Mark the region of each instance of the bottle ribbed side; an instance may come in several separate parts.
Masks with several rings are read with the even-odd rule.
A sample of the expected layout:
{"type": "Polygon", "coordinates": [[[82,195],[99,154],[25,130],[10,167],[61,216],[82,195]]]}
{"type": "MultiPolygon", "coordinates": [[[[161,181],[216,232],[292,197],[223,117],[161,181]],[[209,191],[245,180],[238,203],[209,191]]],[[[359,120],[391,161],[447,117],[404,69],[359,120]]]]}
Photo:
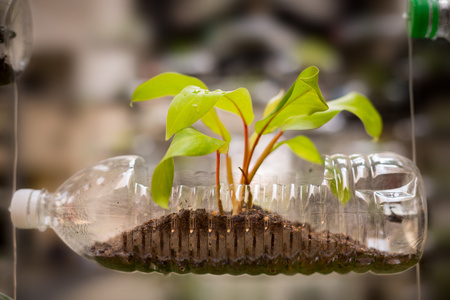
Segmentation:
{"type": "Polygon", "coordinates": [[[324,178],[321,184],[279,184],[277,179],[270,185],[256,182],[248,186],[237,186],[235,195],[244,195],[253,199],[253,209],[239,215],[231,215],[230,186],[221,185],[220,196],[224,204],[225,216],[218,213],[215,186],[174,186],[170,210],[163,215],[124,233],[108,245],[120,244],[121,251],[113,251],[103,244],[94,247],[97,254],[101,252],[106,255],[96,255],[95,259],[101,263],[109,256],[114,258],[119,269],[130,270],[188,273],[241,274],[278,274],[346,272],[352,271],[361,272],[391,273],[406,270],[417,262],[421,254],[421,249],[414,248],[408,239],[406,229],[419,224],[424,211],[418,210],[421,197],[410,183],[419,180],[408,168],[407,161],[400,161],[385,155],[353,156],[337,155],[325,158],[324,178]],[[344,205],[338,196],[349,194],[350,198],[344,205]],[[390,239],[395,239],[395,244],[391,243],[390,239]]]}

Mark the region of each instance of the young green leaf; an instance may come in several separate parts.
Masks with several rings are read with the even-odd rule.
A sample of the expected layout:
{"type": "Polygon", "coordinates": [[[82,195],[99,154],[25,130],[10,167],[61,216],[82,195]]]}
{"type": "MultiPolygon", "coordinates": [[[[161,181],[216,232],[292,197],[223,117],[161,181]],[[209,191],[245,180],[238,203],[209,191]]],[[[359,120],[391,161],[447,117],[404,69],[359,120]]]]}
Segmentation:
{"type": "Polygon", "coordinates": [[[226,92],[220,100],[216,103],[215,107],[235,114],[242,118],[247,125],[252,124],[254,117],[251,97],[247,89],[243,88],[239,88],[233,91],[226,92]]]}
{"type": "Polygon", "coordinates": [[[263,115],[264,118],[274,111],[273,110],[277,107],[277,106],[279,103],[283,98],[285,94],[283,88],[280,92],[269,100],[265,108],[263,115]]]}
{"type": "Polygon", "coordinates": [[[298,136],[288,140],[277,143],[274,147],[272,151],[285,144],[299,157],[310,162],[320,164],[324,164],[320,154],[311,140],[305,136],[298,136]]]}
{"type": "Polygon", "coordinates": [[[192,127],[188,127],[176,133],[168,150],[163,158],[155,169],[152,177],[151,192],[154,202],[162,207],[167,208],[171,193],[173,183],[174,169],[174,165],[173,158],[180,156],[203,156],[214,152],[223,147],[227,142],[212,138],[201,133],[192,127]]]}
{"type": "Polygon", "coordinates": [[[174,96],[178,94],[187,86],[197,86],[203,89],[207,89],[206,85],[201,81],[197,78],[177,73],[167,72],[169,73],[163,73],[152,78],[138,86],[132,95],[132,99],[131,103],[141,101],[146,101],[165,96],[174,96]]]}
{"type": "Polygon", "coordinates": [[[254,145],[258,137],[258,134],[255,132],[253,132],[249,139],[249,146],[250,148],[254,147],[254,145]]]}
{"type": "Polygon", "coordinates": [[[376,109],[366,97],[358,93],[352,92],[338,99],[328,102],[329,109],[327,111],[317,112],[311,115],[305,115],[288,118],[285,123],[281,125],[281,130],[308,130],[320,127],[328,122],[339,113],[344,110],[348,111],[356,115],[363,123],[367,133],[376,139],[379,137],[382,131],[382,120],[380,115],[376,109]]]}
{"type": "Polygon", "coordinates": [[[4,294],[0,292],[0,299],[7,300],[13,300],[13,299],[4,294]]]}
{"type": "Polygon", "coordinates": [[[308,115],[320,111],[324,111],[328,109],[328,107],[320,91],[318,84],[318,80],[319,70],[315,67],[309,67],[302,72],[294,83],[272,112],[263,119],[255,123],[255,132],[265,134],[275,131],[290,117],[302,115],[308,115]]]}
{"type": "Polygon", "coordinates": [[[340,173],[336,172],[336,170],[332,165],[331,167],[327,167],[325,170],[325,178],[328,182],[330,187],[330,189],[333,194],[338,200],[344,204],[345,204],[351,199],[352,195],[347,183],[344,179],[340,173]]]}
{"type": "Polygon", "coordinates": [[[219,99],[223,96],[225,92],[219,90],[215,91],[210,91],[194,86],[187,86],[173,99],[169,107],[166,126],[166,140],[170,138],[174,134],[180,130],[190,126],[200,119],[213,108],[219,99]]]}
{"type": "Polygon", "coordinates": [[[223,124],[217,115],[217,114],[214,108],[207,113],[201,119],[204,124],[211,130],[215,133],[222,137],[223,140],[227,142],[227,144],[223,146],[223,147],[219,149],[219,152],[224,154],[228,152],[228,143],[231,142],[231,136],[229,132],[223,124]]]}
{"type": "Polygon", "coordinates": [[[153,200],[155,203],[164,208],[168,208],[168,204],[171,194],[172,187],[173,183],[174,169],[174,160],[172,156],[168,158],[164,158],[156,167],[153,173],[152,178],[152,183],[151,192],[153,200]]]}
{"type": "Polygon", "coordinates": [[[333,194],[338,200],[344,204],[346,204],[351,198],[351,193],[349,189],[347,188],[342,187],[341,182],[338,184],[336,179],[332,179],[334,180],[329,181],[330,187],[330,189],[333,194]],[[339,189],[338,186],[339,185],[340,185],[339,189]]]}

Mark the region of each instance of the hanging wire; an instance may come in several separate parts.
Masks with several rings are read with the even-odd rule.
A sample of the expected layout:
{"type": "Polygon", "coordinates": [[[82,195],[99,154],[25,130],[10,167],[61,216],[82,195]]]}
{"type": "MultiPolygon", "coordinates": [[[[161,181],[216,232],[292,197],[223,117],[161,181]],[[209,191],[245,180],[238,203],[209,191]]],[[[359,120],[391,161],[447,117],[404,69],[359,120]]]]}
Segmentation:
{"type": "MultiPolygon", "coordinates": [[[[18,90],[15,75],[13,69],[13,86],[14,108],[14,152],[13,173],[12,196],[17,188],[17,176],[18,154],[18,90]]],[[[14,226],[12,226],[13,230],[13,286],[13,295],[15,300],[17,300],[17,261],[18,263],[17,254],[17,241],[16,230],[14,226]]],[[[16,10],[17,0],[12,0],[7,12],[6,19],[6,26],[10,26],[14,23],[12,17],[15,10],[16,10]]],[[[6,35],[5,38],[5,44],[9,50],[9,42],[10,36],[6,35]]],[[[12,62],[12,51],[9,51],[10,58],[12,62]]],[[[10,28],[4,28],[7,30],[10,28]]]]}
{"type": "Polygon", "coordinates": [[[409,73],[409,90],[410,108],[411,130],[412,152],[412,160],[416,165],[416,151],[415,130],[415,116],[414,105],[413,84],[413,63],[412,59],[413,55],[412,44],[412,38],[408,36],[408,51],[409,73]]]}
{"type": "MultiPolygon", "coordinates": [[[[415,116],[414,105],[413,82],[413,44],[412,39],[408,34],[408,53],[409,75],[409,91],[410,109],[411,131],[412,160],[416,166],[417,165],[416,158],[416,151],[415,128],[415,116]]],[[[420,300],[421,298],[420,270],[420,261],[416,265],[416,275],[417,295],[418,295],[417,299],[420,300]]]]}

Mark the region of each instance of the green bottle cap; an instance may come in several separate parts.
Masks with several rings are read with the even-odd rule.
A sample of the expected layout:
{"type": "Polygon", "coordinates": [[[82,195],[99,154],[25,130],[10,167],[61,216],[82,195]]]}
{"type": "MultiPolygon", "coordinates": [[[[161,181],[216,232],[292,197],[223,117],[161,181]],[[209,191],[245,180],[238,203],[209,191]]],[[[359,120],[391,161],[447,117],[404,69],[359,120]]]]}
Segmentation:
{"type": "Polygon", "coordinates": [[[407,24],[408,30],[409,35],[413,38],[433,38],[437,32],[439,17],[438,0],[408,0],[408,20],[407,24]]]}

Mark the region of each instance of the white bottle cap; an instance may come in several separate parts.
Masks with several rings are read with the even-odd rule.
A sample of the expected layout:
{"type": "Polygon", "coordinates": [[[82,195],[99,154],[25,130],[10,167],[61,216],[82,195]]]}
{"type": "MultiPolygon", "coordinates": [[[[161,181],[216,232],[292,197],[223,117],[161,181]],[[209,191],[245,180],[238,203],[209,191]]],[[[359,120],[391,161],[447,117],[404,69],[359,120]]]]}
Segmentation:
{"type": "Polygon", "coordinates": [[[38,201],[41,195],[41,190],[26,189],[22,189],[15,192],[12,198],[10,209],[11,217],[13,225],[18,228],[23,229],[31,229],[38,228],[38,224],[37,209],[38,201]]]}

